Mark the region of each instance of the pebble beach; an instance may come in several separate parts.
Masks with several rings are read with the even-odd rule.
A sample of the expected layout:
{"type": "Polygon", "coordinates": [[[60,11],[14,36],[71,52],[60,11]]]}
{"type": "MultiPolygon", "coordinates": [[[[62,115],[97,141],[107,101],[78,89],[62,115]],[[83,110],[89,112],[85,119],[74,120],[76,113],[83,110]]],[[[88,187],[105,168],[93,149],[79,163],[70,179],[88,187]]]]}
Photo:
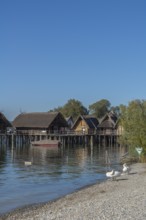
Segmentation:
{"type": "Polygon", "coordinates": [[[146,219],[146,164],[142,163],[138,163],[131,165],[131,171],[129,175],[126,174],[119,177],[114,181],[108,179],[105,181],[85,188],[52,202],[31,206],[16,210],[10,213],[8,213],[0,217],[1,220],[65,220],[142,220],[146,219]]]}

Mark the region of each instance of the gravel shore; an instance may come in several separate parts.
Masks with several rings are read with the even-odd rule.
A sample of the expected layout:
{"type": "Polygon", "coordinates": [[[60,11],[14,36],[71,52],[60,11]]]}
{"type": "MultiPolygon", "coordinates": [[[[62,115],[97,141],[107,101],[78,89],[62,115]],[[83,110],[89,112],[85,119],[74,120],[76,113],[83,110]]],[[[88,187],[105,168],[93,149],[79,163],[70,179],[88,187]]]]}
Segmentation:
{"type": "Polygon", "coordinates": [[[23,209],[17,210],[2,217],[1,215],[0,219],[5,220],[48,220],[46,219],[53,220],[142,220],[146,219],[146,164],[136,163],[131,166],[131,173],[128,175],[123,175],[117,178],[117,180],[115,181],[108,180],[102,183],[91,186],[74,193],[66,196],[53,202],[51,202],[37,206],[31,206],[27,208],[23,209]]]}

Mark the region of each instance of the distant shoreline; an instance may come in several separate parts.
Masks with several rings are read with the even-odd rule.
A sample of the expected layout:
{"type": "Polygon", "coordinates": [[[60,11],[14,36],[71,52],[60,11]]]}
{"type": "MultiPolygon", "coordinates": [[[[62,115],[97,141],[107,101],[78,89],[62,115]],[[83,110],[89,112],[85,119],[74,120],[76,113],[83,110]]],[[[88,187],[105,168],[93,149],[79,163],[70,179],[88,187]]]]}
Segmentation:
{"type": "Polygon", "coordinates": [[[58,220],[62,219],[63,220],[80,220],[82,219],[87,220],[94,219],[101,220],[105,219],[110,220],[116,219],[125,220],[141,220],[146,219],[146,198],[145,194],[146,178],[146,164],[136,163],[131,166],[132,168],[130,175],[126,175],[119,177],[117,181],[112,181],[108,180],[101,183],[90,186],[51,202],[34,206],[30,206],[7,214],[0,217],[1,220],[15,220],[13,219],[21,220],[25,219],[26,220],[40,220],[45,219],[54,220],[52,219],[58,220]]]}

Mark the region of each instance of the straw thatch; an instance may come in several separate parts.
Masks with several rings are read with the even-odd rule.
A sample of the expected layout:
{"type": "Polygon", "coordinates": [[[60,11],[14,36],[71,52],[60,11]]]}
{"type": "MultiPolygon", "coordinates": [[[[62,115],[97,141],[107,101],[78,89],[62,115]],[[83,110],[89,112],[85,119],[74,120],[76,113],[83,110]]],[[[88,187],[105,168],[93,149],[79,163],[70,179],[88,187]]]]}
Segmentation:
{"type": "Polygon", "coordinates": [[[101,119],[101,120],[98,127],[101,128],[106,128],[104,129],[109,128],[115,128],[118,118],[117,119],[116,113],[115,115],[112,111],[108,113],[101,119]]]}
{"type": "Polygon", "coordinates": [[[37,112],[33,113],[23,113],[19,115],[14,119],[13,123],[12,123],[14,127],[19,128],[46,128],[46,129],[53,125],[53,126],[62,127],[66,127],[68,126],[66,121],[62,114],[58,112],[37,112]]]}

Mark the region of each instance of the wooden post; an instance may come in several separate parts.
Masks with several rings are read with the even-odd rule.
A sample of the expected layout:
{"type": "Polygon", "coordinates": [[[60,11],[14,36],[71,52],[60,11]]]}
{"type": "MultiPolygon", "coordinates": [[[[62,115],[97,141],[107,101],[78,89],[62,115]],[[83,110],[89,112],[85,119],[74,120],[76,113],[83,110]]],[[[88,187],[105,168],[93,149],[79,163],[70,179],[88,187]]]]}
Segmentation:
{"type": "Polygon", "coordinates": [[[12,134],[11,137],[12,148],[13,150],[14,144],[14,134],[12,134]]]}
{"type": "Polygon", "coordinates": [[[90,146],[93,147],[93,136],[91,134],[90,141],[90,146]]]}

